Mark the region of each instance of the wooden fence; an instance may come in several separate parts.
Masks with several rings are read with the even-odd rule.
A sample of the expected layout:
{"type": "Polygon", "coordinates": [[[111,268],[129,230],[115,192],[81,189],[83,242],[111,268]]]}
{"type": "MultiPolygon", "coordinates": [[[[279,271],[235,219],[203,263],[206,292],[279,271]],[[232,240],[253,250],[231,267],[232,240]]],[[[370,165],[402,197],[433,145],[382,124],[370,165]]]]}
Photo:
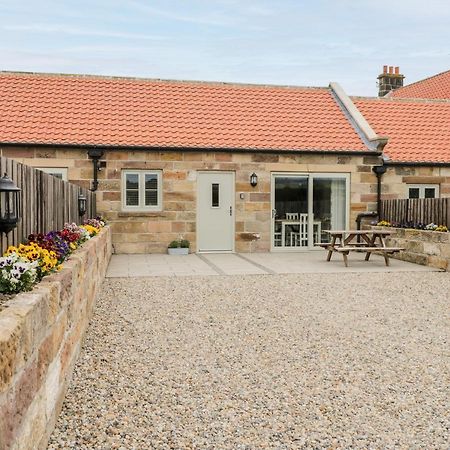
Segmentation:
{"type": "Polygon", "coordinates": [[[0,176],[7,174],[21,190],[21,218],[16,229],[6,235],[0,232],[0,241],[2,254],[9,245],[16,245],[26,240],[29,234],[39,232],[45,232],[62,229],[65,223],[78,223],[82,220],[78,212],[78,194],[84,194],[87,200],[87,209],[84,218],[96,217],[96,198],[95,193],[74,184],[69,183],[41,171],[6,158],[0,157],[0,176]]]}
{"type": "Polygon", "coordinates": [[[386,200],[382,200],[381,205],[381,214],[380,220],[385,220],[390,222],[403,223],[420,223],[426,225],[432,223],[439,225],[444,225],[450,228],[450,198],[439,198],[437,199],[408,199],[386,200]]]}

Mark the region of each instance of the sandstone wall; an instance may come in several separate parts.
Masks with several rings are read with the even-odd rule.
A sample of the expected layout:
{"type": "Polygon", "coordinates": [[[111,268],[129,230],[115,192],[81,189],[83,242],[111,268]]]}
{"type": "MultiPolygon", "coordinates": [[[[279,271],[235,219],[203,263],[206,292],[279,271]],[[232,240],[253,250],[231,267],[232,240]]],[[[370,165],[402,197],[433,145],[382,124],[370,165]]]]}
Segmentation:
{"type": "Polygon", "coordinates": [[[382,198],[387,200],[390,199],[397,199],[408,198],[408,184],[433,184],[439,186],[440,197],[450,197],[450,167],[434,167],[398,166],[388,166],[387,172],[383,175],[382,182],[382,198]]]}
{"type": "MultiPolygon", "coordinates": [[[[429,266],[445,270],[450,271],[450,233],[396,228],[396,233],[387,240],[387,245],[404,248],[406,250],[393,255],[394,258],[429,266]]],[[[385,228],[391,231],[392,228],[385,228]]],[[[378,229],[383,227],[373,227],[378,229]]]]}
{"type": "Polygon", "coordinates": [[[104,278],[111,253],[111,230],[107,226],[94,238],[86,243],[65,262],[61,271],[46,278],[30,292],[20,294],[8,302],[6,307],[0,312],[0,450],[12,450],[45,449],[60,410],[73,368],[81,347],[83,338],[91,316],[97,292],[104,278]]]}
{"type": "MultiPolygon", "coordinates": [[[[217,152],[133,151],[106,150],[102,159],[107,164],[99,174],[99,181],[97,210],[108,219],[112,226],[114,249],[117,253],[165,253],[168,243],[182,234],[191,242],[191,249],[196,252],[197,171],[206,170],[231,171],[235,173],[235,250],[241,252],[270,251],[271,205],[270,201],[271,183],[271,172],[327,173],[347,173],[350,177],[350,228],[355,227],[355,219],[359,212],[376,210],[377,189],[376,178],[371,169],[381,163],[378,156],[347,156],[335,154],[298,154],[217,152]],[[121,196],[121,173],[122,169],[162,169],[163,191],[163,211],[138,213],[122,211],[121,196]],[[254,171],[258,176],[258,186],[250,187],[249,178],[254,171]],[[251,239],[253,234],[259,234],[260,240],[251,239]]],[[[86,150],[72,149],[42,149],[29,147],[2,149],[4,154],[36,167],[68,167],[68,180],[88,188],[93,176],[92,161],[88,159],[86,150]]]]}

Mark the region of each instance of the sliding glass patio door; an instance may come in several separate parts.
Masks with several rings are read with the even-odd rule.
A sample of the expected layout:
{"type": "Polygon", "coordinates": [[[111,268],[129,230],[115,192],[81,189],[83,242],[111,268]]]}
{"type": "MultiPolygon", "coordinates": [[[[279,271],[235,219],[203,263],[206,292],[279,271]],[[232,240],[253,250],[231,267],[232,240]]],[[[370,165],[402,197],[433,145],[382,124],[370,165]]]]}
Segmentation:
{"type": "Polygon", "coordinates": [[[328,241],[329,237],[326,230],[346,229],[348,217],[348,194],[349,176],[345,174],[272,174],[272,250],[289,251],[302,250],[314,248],[314,244],[328,241]]]}

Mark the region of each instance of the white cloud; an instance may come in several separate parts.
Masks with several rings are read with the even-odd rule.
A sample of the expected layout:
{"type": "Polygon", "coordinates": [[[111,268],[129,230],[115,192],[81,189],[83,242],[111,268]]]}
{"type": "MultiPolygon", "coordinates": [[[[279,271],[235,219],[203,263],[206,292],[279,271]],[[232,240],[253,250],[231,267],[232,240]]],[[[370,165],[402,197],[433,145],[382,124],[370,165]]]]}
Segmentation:
{"type": "Polygon", "coordinates": [[[17,31],[33,33],[54,33],[81,36],[87,36],[109,38],[144,40],[165,40],[165,37],[161,36],[124,32],[116,32],[97,30],[90,30],[79,27],[72,27],[65,25],[55,25],[34,24],[30,25],[3,25],[2,28],[7,31],[17,31]]]}

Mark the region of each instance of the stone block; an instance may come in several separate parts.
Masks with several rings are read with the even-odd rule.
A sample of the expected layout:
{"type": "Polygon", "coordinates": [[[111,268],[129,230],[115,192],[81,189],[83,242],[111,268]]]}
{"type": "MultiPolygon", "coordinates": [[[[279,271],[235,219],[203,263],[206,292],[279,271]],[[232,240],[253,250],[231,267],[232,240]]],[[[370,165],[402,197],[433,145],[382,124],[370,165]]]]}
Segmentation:
{"type": "Polygon", "coordinates": [[[221,152],[219,153],[215,153],[214,156],[215,160],[219,162],[231,162],[232,160],[232,153],[230,152],[221,152]]]}
{"type": "Polygon", "coordinates": [[[362,194],[360,197],[360,201],[363,202],[375,202],[377,199],[377,194],[375,193],[371,193],[369,194],[362,194]]]}
{"type": "Polygon", "coordinates": [[[183,157],[184,161],[202,161],[203,159],[203,153],[201,152],[185,152],[184,154],[183,152],[183,157]]]}
{"type": "Polygon", "coordinates": [[[253,192],[249,194],[250,200],[252,202],[270,202],[270,192],[253,192]]]}
{"type": "Polygon", "coordinates": [[[55,358],[62,344],[67,324],[67,312],[62,312],[51,329],[47,337],[43,341],[38,350],[38,376],[42,381],[46,376],[48,367],[55,358]]]}
{"type": "Polygon", "coordinates": [[[21,337],[23,325],[23,321],[21,322],[18,317],[17,317],[3,313],[0,316],[0,380],[0,393],[6,390],[10,385],[19,362],[19,356],[21,352],[21,337]]]}
{"type": "Polygon", "coordinates": [[[171,231],[174,232],[182,233],[182,232],[186,231],[186,223],[184,222],[171,222],[171,231]]]}
{"type": "Polygon", "coordinates": [[[47,432],[47,424],[46,420],[44,390],[40,389],[34,398],[23,420],[18,434],[18,438],[14,443],[11,450],[22,450],[29,449],[46,448],[46,441],[43,447],[40,443],[42,440],[42,436],[45,436],[47,432]]]}
{"type": "Polygon", "coordinates": [[[47,417],[50,417],[53,413],[55,406],[57,402],[61,380],[60,376],[62,375],[64,378],[65,373],[62,373],[61,362],[59,358],[55,358],[48,368],[48,373],[46,378],[45,389],[45,398],[46,402],[45,409],[47,417]]]}
{"type": "Polygon", "coordinates": [[[271,206],[269,202],[246,202],[244,206],[244,210],[247,211],[268,211],[272,208],[269,206],[271,206]]]}
{"type": "Polygon", "coordinates": [[[38,293],[22,293],[9,303],[8,309],[5,313],[6,316],[13,315],[19,318],[21,332],[20,336],[21,356],[21,362],[26,362],[31,356],[45,335],[48,324],[48,304],[43,296],[38,293]]]}
{"type": "Polygon", "coordinates": [[[254,233],[258,233],[267,232],[267,224],[256,221],[246,221],[244,231],[247,232],[254,233]]]}
{"type": "Polygon", "coordinates": [[[11,414],[16,415],[16,423],[20,423],[28,408],[32,402],[40,386],[39,382],[37,360],[36,356],[29,362],[20,375],[17,382],[15,384],[13,401],[12,402],[12,409],[11,414]]]}
{"type": "Polygon", "coordinates": [[[255,189],[250,185],[249,181],[245,181],[243,182],[237,182],[235,188],[237,193],[238,192],[251,192],[255,189]]]}
{"type": "Polygon", "coordinates": [[[180,212],[176,212],[176,216],[173,218],[177,220],[188,221],[196,221],[196,213],[192,211],[178,211],[180,212]]]}
{"type": "Polygon", "coordinates": [[[168,151],[166,152],[161,152],[160,155],[160,160],[165,161],[183,161],[183,154],[180,152],[172,151],[168,151]]]}
{"type": "Polygon", "coordinates": [[[57,154],[57,152],[55,149],[47,148],[36,148],[35,151],[35,157],[38,158],[65,158],[63,157],[68,155],[66,154],[65,156],[62,152],[58,152],[61,154],[57,154]]]}
{"type": "Polygon", "coordinates": [[[173,201],[178,202],[182,201],[195,202],[196,200],[196,194],[193,192],[183,192],[177,191],[179,192],[167,192],[164,194],[164,198],[165,202],[173,201]]]}
{"type": "Polygon", "coordinates": [[[99,196],[102,200],[107,201],[121,201],[121,193],[118,191],[104,191],[106,192],[101,192],[99,196]]]}
{"type": "Polygon", "coordinates": [[[442,243],[440,246],[441,256],[444,257],[448,259],[450,259],[450,243],[442,243]]]}
{"type": "Polygon", "coordinates": [[[171,221],[149,221],[149,222],[145,224],[146,223],[142,224],[145,225],[146,232],[155,233],[166,233],[172,231],[171,221]]]}
{"type": "Polygon", "coordinates": [[[258,153],[255,153],[251,154],[251,161],[253,162],[274,163],[279,162],[279,154],[273,153],[267,153],[262,152],[258,153]]]}
{"type": "Polygon", "coordinates": [[[243,232],[244,230],[244,222],[242,221],[236,221],[235,224],[235,231],[236,233],[243,232]]]}
{"type": "Polygon", "coordinates": [[[196,222],[186,222],[186,231],[189,232],[196,232],[196,222]]]}
{"type": "Polygon", "coordinates": [[[442,270],[447,270],[449,262],[446,258],[439,256],[429,256],[428,259],[428,265],[442,270]]]}
{"type": "MultiPolygon", "coordinates": [[[[99,180],[99,191],[120,191],[121,187],[121,183],[120,180],[99,180]]],[[[92,175],[86,178],[90,179],[92,175]]]]}
{"type": "Polygon", "coordinates": [[[441,253],[440,245],[436,243],[428,242],[423,242],[423,251],[426,255],[430,255],[439,256],[441,253]]]}
{"type": "Polygon", "coordinates": [[[1,150],[1,154],[3,157],[12,158],[17,160],[19,158],[33,158],[35,155],[35,150],[34,148],[24,147],[12,147],[10,148],[2,148],[1,150]]]}
{"type": "Polygon", "coordinates": [[[404,183],[413,184],[439,184],[444,182],[445,178],[444,177],[434,176],[405,176],[401,179],[404,183]]]}
{"type": "Polygon", "coordinates": [[[398,254],[398,258],[403,260],[406,261],[422,265],[427,265],[428,261],[428,258],[424,254],[411,252],[409,251],[404,251],[398,254]]]}
{"type": "Polygon", "coordinates": [[[418,253],[422,254],[424,253],[423,242],[420,241],[407,239],[405,248],[407,252],[418,253]]]}

